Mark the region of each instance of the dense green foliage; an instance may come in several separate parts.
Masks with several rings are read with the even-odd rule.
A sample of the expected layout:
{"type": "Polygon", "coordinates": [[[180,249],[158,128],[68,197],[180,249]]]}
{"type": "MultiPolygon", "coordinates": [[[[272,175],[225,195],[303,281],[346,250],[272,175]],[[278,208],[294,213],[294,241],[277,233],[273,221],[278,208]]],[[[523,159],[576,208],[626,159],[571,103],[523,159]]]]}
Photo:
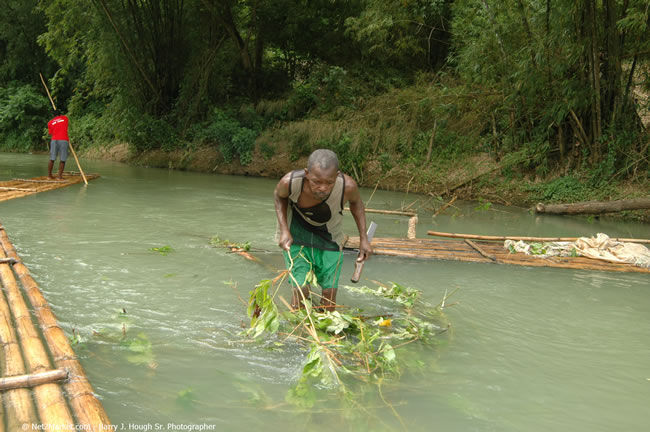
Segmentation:
{"type": "Polygon", "coordinates": [[[19,2],[0,1],[0,148],[21,151],[45,147],[48,104],[37,73],[43,72],[55,101],[71,119],[72,135],[80,147],[126,141],[135,151],[180,149],[199,145],[218,147],[226,162],[251,163],[256,151],[267,159],[280,151],[298,159],[319,145],[329,147],[340,153],[344,168],[362,182],[371,162],[387,173],[396,165],[430,166],[436,159],[451,160],[469,152],[487,152],[503,165],[506,176],[521,169],[542,178],[581,172],[580,182],[593,189],[607,185],[611,180],[648,175],[649,139],[643,121],[650,108],[650,13],[646,0],[545,0],[406,0],[392,3],[380,0],[169,0],[27,0],[19,2]],[[278,129],[283,139],[273,142],[263,132],[278,129]]]}
{"type": "Polygon", "coordinates": [[[628,170],[647,154],[647,135],[643,134],[637,109],[647,110],[648,99],[644,98],[645,106],[638,106],[632,91],[634,80],[639,78],[638,89],[648,89],[647,54],[650,47],[650,18],[646,1],[584,0],[572,2],[535,2],[520,0],[489,2],[485,0],[462,0],[454,3],[454,40],[456,49],[452,57],[452,62],[464,82],[480,94],[491,93],[491,97],[482,97],[483,109],[490,116],[494,151],[504,153],[519,153],[522,161],[526,160],[543,175],[552,169],[551,163],[557,161],[565,165],[567,172],[582,164],[595,168],[600,178],[609,178],[621,169],[628,170]]]}

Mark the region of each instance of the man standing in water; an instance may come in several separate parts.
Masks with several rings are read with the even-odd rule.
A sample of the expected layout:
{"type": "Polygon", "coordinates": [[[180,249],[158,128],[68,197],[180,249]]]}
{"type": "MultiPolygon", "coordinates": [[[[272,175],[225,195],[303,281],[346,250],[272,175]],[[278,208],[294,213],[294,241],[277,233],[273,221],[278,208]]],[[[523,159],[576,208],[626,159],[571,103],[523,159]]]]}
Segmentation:
{"type": "Polygon", "coordinates": [[[363,262],[371,255],[372,251],[366,232],[365,210],[356,182],[349,176],[340,172],[336,154],[330,150],[318,149],[309,156],[307,168],[290,172],[283,176],[275,188],[274,199],[278,225],[275,239],[284,251],[285,263],[293,276],[291,281],[293,288],[292,307],[299,308],[302,298],[309,298],[311,280],[307,280],[311,270],[322,290],[321,306],[327,310],[334,310],[336,303],[336,296],[343,257],[342,250],[344,239],[342,224],[344,203],[348,202],[359,232],[360,242],[358,261],[363,262]]]}
{"type": "Polygon", "coordinates": [[[58,179],[63,179],[63,172],[68,153],[69,138],[68,135],[68,118],[64,115],[59,115],[58,111],[54,110],[55,117],[48,122],[48,131],[51,136],[50,149],[50,159],[48,167],[48,177],[53,180],[52,171],[57,155],[59,155],[60,159],[58,179]]]}

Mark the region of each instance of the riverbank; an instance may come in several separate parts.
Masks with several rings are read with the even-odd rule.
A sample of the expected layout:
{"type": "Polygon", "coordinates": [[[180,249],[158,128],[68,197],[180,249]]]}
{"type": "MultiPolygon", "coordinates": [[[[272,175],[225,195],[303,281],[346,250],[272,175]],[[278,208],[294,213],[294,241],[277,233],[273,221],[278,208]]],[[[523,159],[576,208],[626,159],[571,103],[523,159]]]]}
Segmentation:
{"type": "MultiPolygon", "coordinates": [[[[542,179],[530,174],[512,171],[486,153],[465,155],[444,165],[420,164],[397,164],[386,170],[379,159],[365,160],[362,173],[348,172],[363,187],[422,194],[431,198],[433,207],[444,204],[454,197],[460,200],[477,201],[486,206],[493,204],[530,208],[539,202],[566,203],[591,200],[613,200],[647,196],[650,184],[640,178],[624,182],[613,183],[606,189],[590,189],[581,183],[577,176],[556,175],[542,179]]],[[[306,156],[293,159],[287,152],[278,152],[265,156],[258,148],[253,153],[252,161],[244,166],[236,159],[227,164],[218,148],[207,146],[170,151],[156,150],[136,153],[125,143],[105,147],[95,147],[81,151],[84,158],[116,161],[139,166],[209,173],[274,178],[278,179],[288,171],[306,166],[306,156]]],[[[650,210],[638,210],[608,216],[626,218],[650,222],[650,210]]]]}

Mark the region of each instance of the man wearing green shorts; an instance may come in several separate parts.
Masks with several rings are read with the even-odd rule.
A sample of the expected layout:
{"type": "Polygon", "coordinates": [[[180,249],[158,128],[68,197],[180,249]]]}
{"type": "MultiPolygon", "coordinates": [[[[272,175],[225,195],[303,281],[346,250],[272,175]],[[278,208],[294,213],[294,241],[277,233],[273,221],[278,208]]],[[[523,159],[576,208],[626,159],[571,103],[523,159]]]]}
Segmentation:
{"type": "Polygon", "coordinates": [[[292,275],[291,282],[293,286],[292,307],[299,308],[303,298],[309,298],[310,286],[316,283],[322,288],[321,306],[327,310],[334,310],[339,278],[343,259],[342,250],[344,239],[342,225],[344,204],[348,202],[359,232],[360,242],[358,261],[364,261],[371,255],[372,250],[366,234],[365,210],[356,182],[349,176],[340,172],[336,154],[330,150],[318,149],[309,156],[307,168],[286,173],[275,188],[274,197],[278,225],[276,235],[277,242],[284,251],[285,262],[292,275]]]}

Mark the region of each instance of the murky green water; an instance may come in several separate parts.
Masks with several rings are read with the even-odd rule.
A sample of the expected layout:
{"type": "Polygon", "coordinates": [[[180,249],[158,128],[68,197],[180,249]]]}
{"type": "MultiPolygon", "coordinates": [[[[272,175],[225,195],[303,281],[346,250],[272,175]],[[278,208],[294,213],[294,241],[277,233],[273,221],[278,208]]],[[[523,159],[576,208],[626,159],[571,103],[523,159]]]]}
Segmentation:
{"type": "MultiPolygon", "coordinates": [[[[650,276],[642,275],[374,257],[363,270],[366,278],[397,282],[422,290],[425,300],[436,304],[448,289],[460,288],[453,298],[461,303],[446,312],[454,330],[446,345],[429,352],[424,370],[384,384],[383,394],[399,413],[399,420],[375,394],[352,417],[332,400],[319,402],[314,409],[301,410],[284,404],[284,396],[298,374],[305,355],[298,349],[278,353],[240,342],[246,310],[240,301],[257,281],[273,275],[263,267],[210,246],[209,240],[213,234],[274,252],[261,255],[270,265],[281,266],[281,259],[272,240],[275,224],[272,196],[275,180],[198,174],[139,168],[104,162],[84,161],[85,170],[103,175],[87,188],[76,186],[0,203],[0,220],[68,333],[74,328],[84,342],[76,348],[112,422],[134,431],[158,424],[207,424],[215,430],[401,430],[424,431],[646,431],[650,422],[650,276]],[[123,321],[118,312],[127,311],[129,336],[141,335],[141,355],[120,346],[110,335],[120,335],[123,321]],[[167,256],[151,252],[151,247],[173,247],[167,256]],[[235,281],[235,289],[223,281],[235,281]],[[109,337],[92,336],[100,331],[109,337]]],[[[463,204],[460,213],[433,217],[422,210],[417,235],[425,238],[427,230],[503,235],[577,236],[601,232],[620,237],[650,237],[649,226],[615,221],[532,215],[523,210],[502,209],[476,210],[477,204],[463,204]]],[[[47,156],[0,154],[0,180],[44,175],[47,156]]],[[[370,207],[391,209],[410,204],[417,196],[376,191],[370,207]]],[[[405,218],[368,215],[379,224],[378,236],[404,236],[407,227],[405,218]]],[[[338,300],[345,304],[372,308],[375,300],[341,290],[338,300]]],[[[341,281],[351,276],[353,255],[347,255],[341,281]]],[[[354,235],[354,222],[348,214],[346,229],[354,235]]],[[[367,201],[372,191],[361,191],[367,201]]]]}

